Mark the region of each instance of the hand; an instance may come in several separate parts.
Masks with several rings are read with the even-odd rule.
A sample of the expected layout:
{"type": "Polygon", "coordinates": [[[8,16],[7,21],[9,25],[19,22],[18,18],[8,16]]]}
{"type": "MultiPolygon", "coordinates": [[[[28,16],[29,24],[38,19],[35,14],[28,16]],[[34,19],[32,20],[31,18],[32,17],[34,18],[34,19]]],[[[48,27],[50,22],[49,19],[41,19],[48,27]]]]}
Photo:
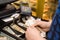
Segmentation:
{"type": "Polygon", "coordinates": [[[28,27],[26,33],[25,33],[26,35],[26,39],[29,40],[46,40],[46,39],[40,36],[40,32],[34,27],[33,26],[31,27],[32,26],[28,27]]]}
{"type": "Polygon", "coordinates": [[[52,21],[47,22],[38,20],[35,20],[35,22],[34,26],[39,25],[42,30],[46,32],[50,30],[51,23],[52,21]]]}

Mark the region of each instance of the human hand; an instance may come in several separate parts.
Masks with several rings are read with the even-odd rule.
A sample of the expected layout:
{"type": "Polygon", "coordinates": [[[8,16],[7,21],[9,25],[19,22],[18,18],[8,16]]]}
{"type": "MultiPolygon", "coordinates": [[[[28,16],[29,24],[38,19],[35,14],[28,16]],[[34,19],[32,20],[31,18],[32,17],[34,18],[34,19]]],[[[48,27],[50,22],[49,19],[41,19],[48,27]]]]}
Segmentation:
{"type": "Polygon", "coordinates": [[[39,28],[46,32],[48,32],[50,28],[51,22],[53,21],[45,22],[47,21],[42,21],[39,19],[35,20],[34,18],[30,19],[25,23],[25,25],[29,26],[33,25],[31,26],[36,27],[36,26],[41,27],[39,28]]]}
{"type": "Polygon", "coordinates": [[[25,32],[26,36],[25,34],[27,40],[47,40],[45,38],[41,37],[40,32],[41,31],[39,31],[34,27],[33,26],[31,27],[32,26],[28,27],[26,33],[25,32]]]}
{"type": "Polygon", "coordinates": [[[47,22],[45,21],[37,20],[33,21],[35,22],[33,25],[34,27],[38,25],[42,30],[46,32],[49,31],[51,24],[52,21],[47,22]]]}

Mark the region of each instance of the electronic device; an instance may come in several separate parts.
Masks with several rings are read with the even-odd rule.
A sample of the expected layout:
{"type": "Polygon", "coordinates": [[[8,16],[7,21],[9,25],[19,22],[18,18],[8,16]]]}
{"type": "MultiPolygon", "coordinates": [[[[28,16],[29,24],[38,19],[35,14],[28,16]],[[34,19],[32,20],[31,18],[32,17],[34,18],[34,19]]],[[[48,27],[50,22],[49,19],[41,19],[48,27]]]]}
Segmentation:
{"type": "Polygon", "coordinates": [[[31,8],[30,8],[28,3],[24,3],[22,2],[20,3],[21,9],[21,14],[24,15],[32,15],[32,11],[31,8]]]}
{"type": "MultiPolygon", "coordinates": [[[[0,31],[2,31],[4,33],[14,38],[14,39],[16,39],[16,40],[25,40],[25,32],[28,26],[34,24],[33,20],[35,20],[39,18],[36,18],[32,16],[32,11],[31,11],[31,8],[29,7],[29,4],[27,2],[22,2],[20,3],[21,13],[17,13],[14,7],[12,6],[12,7],[10,7],[11,5],[8,5],[8,7],[10,7],[10,8],[6,8],[7,7],[7,4],[11,3],[12,2],[16,0],[4,0],[4,2],[0,2],[0,4],[4,4],[4,6],[2,5],[4,7],[0,10],[0,23],[1,23],[0,29],[1,29],[0,31]],[[11,32],[10,32],[11,31],[11,32]]],[[[0,0],[1,1],[1,0],[0,0]]],[[[3,0],[2,1],[3,1],[3,0]]],[[[20,10],[19,10],[20,11],[20,10]]],[[[39,19],[40,20],[40,19],[39,19]]],[[[43,36],[43,35],[42,36],[43,36]]]]}

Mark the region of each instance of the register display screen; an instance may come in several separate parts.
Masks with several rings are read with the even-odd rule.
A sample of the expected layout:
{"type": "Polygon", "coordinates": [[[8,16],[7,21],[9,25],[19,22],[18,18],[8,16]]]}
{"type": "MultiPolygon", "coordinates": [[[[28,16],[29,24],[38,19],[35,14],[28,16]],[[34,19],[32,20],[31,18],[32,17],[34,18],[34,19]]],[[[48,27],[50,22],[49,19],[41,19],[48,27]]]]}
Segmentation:
{"type": "Polygon", "coordinates": [[[31,15],[31,8],[30,8],[28,3],[21,3],[21,14],[30,15],[31,15]]]}

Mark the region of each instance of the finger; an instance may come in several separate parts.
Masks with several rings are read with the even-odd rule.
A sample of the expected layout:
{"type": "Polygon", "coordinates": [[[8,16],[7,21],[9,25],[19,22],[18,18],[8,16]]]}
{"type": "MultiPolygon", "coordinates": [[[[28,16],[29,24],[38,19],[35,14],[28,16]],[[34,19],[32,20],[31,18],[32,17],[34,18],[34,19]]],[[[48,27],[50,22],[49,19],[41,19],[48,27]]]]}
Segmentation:
{"type": "Polygon", "coordinates": [[[51,29],[47,28],[45,29],[41,29],[45,32],[47,32],[51,29]]]}
{"type": "MultiPolygon", "coordinates": [[[[28,27],[25,33],[25,37],[28,38],[29,37],[30,39],[29,35],[30,37],[30,27],[28,27]]],[[[27,38],[27,40],[28,40],[28,39],[27,38]]]]}

